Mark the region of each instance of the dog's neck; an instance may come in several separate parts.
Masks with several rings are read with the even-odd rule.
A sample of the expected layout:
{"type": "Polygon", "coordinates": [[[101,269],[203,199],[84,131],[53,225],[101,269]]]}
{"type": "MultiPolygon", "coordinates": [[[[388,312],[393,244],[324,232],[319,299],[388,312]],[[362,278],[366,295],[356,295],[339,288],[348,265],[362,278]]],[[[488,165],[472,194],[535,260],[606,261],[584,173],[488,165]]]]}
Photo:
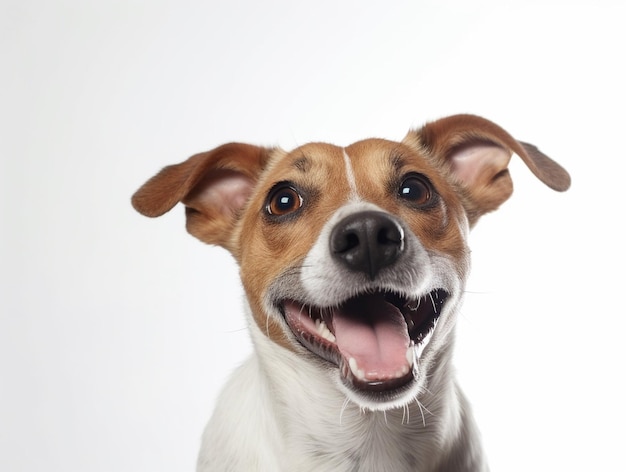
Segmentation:
{"type": "Polygon", "coordinates": [[[334,464],[333,470],[341,471],[360,470],[430,470],[437,465],[427,462],[433,457],[439,457],[432,451],[445,451],[451,449],[450,439],[458,436],[462,414],[457,401],[448,401],[458,395],[450,367],[453,343],[440,352],[428,390],[406,406],[385,411],[368,411],[349,401],[337,386],[333,370],[325,371],[320,365],[272,343],[253,324],[252,335],[258,357],[258,365],[267,393],[268,405],[278,430],[284,434],[280,440],[283,445],[286,459],[285,470],[316,470],[312,465],[319,461],[320,467],[334,464]]]}

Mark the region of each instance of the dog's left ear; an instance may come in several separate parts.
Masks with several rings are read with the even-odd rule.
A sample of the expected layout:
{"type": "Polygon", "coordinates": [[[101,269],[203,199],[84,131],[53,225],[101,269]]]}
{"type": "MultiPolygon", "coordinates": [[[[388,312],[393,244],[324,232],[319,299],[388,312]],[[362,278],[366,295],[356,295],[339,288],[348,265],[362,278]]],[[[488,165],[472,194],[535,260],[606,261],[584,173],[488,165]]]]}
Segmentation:
{"type": "Polygon", "coordinates": [[[186,206],[187,231],[206,243],[219,245],[233,252],[234,248],[231,243],[232,230],[240,214],[252,192],[259,176],[268,161],[272,149],[239,143],[229,143],[209,151],[194,155],[182,163],[166,167],[144,184],[132,197],[133,207],[145,216],[158,217],[172,209],[179,201],[186,206]]]}
{"type": "Polygon", "coordinates": [[[507,167],[513,152],[520,157],[538,179],[556,191],[566,191],[570,185],[570,176],[561,166],[538,150],[535,146],[515,140],[512,136],[499,126],[489,120],[473,115],[455,115],[426,124],[419,130],[409,132],[404,140],[405,144],[416,146],[427,151],[439,166],[449,173],[452,179],[463,187],[467,192],[466,210],[472,227],[480,216],[495,209],[512,195],[513,185],[507,167]]]}

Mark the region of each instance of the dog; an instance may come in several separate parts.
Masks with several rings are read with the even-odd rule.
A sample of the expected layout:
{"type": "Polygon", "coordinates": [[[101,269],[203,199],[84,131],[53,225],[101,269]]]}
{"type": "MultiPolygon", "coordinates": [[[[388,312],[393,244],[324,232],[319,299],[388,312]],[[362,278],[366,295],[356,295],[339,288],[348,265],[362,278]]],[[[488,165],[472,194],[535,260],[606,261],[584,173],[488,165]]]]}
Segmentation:
{"type": "Polygon", "coordinates": [[[226,144],[164,169],[144,184],[131,198],[135,209],[149,217],[161,216],[181,201],[185,206],[187,231],[204,242],[228,249],[239,265],[254,353],[236,370],[222,392],[204,434],[198,461],[198,471],[377,471],[480,471],[489,470],[467,400],[455,381],[451,365],[456,322],[470,268],[468,234],[481,216],[498,208],[514,191],[507,164],[516,153],[538,179],[556,191],[566,191],[571,184],[568,172],[533,146],[516,140],[497,124],[475,115],[454,115],[425,124],[422,128],[410,131],[401,142],[369,138],[346,147],[312,142],[290,151],[238,143],[226,144]]]}

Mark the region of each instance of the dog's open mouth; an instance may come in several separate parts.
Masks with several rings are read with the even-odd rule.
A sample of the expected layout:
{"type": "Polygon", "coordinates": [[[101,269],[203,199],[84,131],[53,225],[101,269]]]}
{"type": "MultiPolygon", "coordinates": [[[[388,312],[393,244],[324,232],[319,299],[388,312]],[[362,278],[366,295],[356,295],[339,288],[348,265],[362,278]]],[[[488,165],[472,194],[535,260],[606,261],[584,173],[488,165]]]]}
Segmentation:
{"type": "Polygon", "coordinates": [[[430,340],[448,295],[446,291],[437,289],[419,298],[409,299],[393,293],[374,292],[351,298],[337,307],[320,308],[306,305],[293,300],[283,301],[282,308],[285,319],[294,334],[302,344],[315,354],[339,367],[343,379],[361,390],[386,391],[401,387],[412,379],[416,362],[430,340]]]}

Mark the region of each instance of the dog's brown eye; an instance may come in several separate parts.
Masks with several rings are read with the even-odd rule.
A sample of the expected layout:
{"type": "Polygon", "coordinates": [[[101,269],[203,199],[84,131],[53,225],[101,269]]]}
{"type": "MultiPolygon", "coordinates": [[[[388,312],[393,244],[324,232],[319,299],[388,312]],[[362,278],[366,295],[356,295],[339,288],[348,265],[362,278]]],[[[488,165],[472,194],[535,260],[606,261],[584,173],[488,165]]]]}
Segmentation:
{"type": "Polygon", "coordinates": [[[274,189],[269,198],[266,208],[267,213],[274,216],[282,216],[294,212],[300,208],[303,203],[303,199],[296,189],[288,185],[284,185],[274,189]]]}
{"type": "Polygon", "coordinates": [[[399,196],[404,199],[409,201],[417,205],[426,205],[431,201],[433,196],[431,186],[426,178],[417,174],[411,174],[404,179],[399,189],[399,196]]]}

